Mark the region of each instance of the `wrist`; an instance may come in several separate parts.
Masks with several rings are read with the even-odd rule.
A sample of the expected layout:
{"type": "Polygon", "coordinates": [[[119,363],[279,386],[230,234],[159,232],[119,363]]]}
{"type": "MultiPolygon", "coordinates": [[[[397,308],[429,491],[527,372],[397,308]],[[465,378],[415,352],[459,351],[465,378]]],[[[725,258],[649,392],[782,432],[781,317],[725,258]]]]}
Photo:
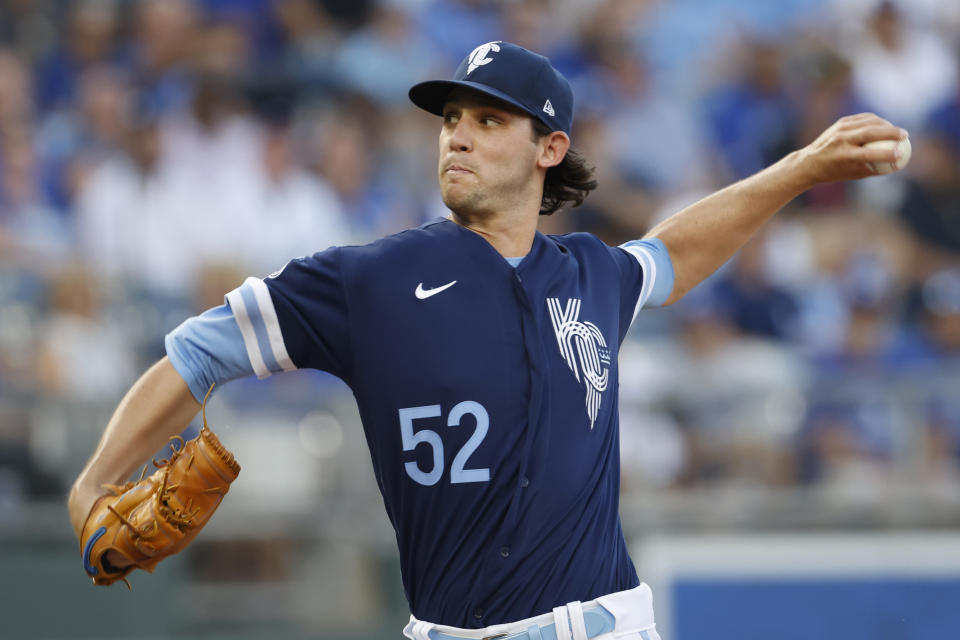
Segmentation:
{"type": "Polygon", "coordinates": [[[778,163],[783,165],[790,189],[794,197],[817,185],[823,181],[817,173],[814,159],[807,149],[803,148],[792,152],[787,155],[778,163]]]}
{"type": "Polygon", "coordinates": [[[841,179],[830,174],[829,170],[824,164],[823,159],[817,150],[808,146],[793,152],[785,158],[790,164],[791,169],[794,173],[801,193],[817,185],[835,181],[841,179]]]}
{"type": "Polygon", "coordinates": [[[99,498],[106,493],[99,485],[86,483],[79,478],[71,488],[68,497],[68,510],[72,527],[79,538],[82,529],[91,510],[99,498]]]}
{"type": "Polygon", "coordinates": [[[68,503],[72,505],[78,503],[90,500],[94,496],[103,492],[101,484],[92,480],[88,474],[81,474],[75,481],[70,490],[68,498],[68,503]]]}

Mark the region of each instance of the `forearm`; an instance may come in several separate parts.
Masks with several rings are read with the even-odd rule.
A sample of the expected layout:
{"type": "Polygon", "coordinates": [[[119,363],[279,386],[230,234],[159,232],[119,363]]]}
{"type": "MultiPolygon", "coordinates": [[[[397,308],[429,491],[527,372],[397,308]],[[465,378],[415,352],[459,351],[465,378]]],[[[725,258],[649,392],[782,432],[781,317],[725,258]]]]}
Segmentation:
{"type": "Polygon", "coordinates": [[[773,165],[754,175],[718,191],[671,216],[653,228],[646,236],[659,238],[668,249],[674,269],[675,280],[672,292],[666,304],[675,302],[731,258],[764,223],[794,198],[814,184],[802,167],[800,152],[794,152],[773,165]]]}
{"type": "Polygon", "coordinates": [[[70,514],[75,530],[79,531],[91,506],[102,493],[101,484],[121,484],[163,446],[170,437],[183,431],[200,409],[200,405],[193,396],[185,382],[166,357],[152,367],[131,387],[114,412],[93,455],[74,483],[70,497],[70,514]]]}
{"type": "Polygon", "coordinates": [[[897,163],[900,158],[897,146],[876,146],[869,143],[884,140],[900,140],[907,135],[905,131],[873,114],[865,113],[841,118],[811,143],[757,174],[719,191],[670,217],[650,231],[646,236],[659,238],[668,249],[675,274],[674,289],[665,304],[675,302],[732,257],[761,225],[791,200],[816,184],[835,181],[861,179],[876,174],[875,163],[897,163]]]}

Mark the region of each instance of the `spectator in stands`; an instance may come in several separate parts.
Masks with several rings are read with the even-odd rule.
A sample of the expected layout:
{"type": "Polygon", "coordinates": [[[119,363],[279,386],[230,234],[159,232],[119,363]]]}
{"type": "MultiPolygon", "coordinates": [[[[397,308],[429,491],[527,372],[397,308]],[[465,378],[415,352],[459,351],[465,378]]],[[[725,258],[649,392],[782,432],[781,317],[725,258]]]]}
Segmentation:
{"type": "Polygon", "coordinates": [[[725,163],[729,178],[738,179],[748,176],[775,161],[797,146],[797,112],[784,80],[784,53],[781,46],[775,42],[753,39],[746,42],[736,54],[741,62],[738,66],[739,74],[730,82],[714,89],[704,100],[704,108],[714,142],[725,163]]]}
{"type": "Polygon", "coordinates": [[[248,33],[230,21],[211,21],[197,28],[189,62],[193,75],[194,90],[186,110],[162,117],[159,122],[161,172],[170,181],[167,186],[178,209],[168,211],[164,217],[182,237],[180,251],[191,254],[177,257],[186,262],[188,268],[223,263],[247,264],[259,216],[266,214],[258,209],[258,189],[263,174],[264,124],[251,109],[247,95],[243,90],[244,71],[249,67],[251,50],[248,33]]]}
{"type": "Polygon", "coordinates": [[[331,16],[324,11],[323,4],[312,0],[277,0],[273,5],[274,14],[285,45],[277,60],[266,61],[283,74],[303,84],[314,93],[323,96],[335,87],[334,58],[337,48],[345,35],[337,26],[331,16]]]}
{"type": "MultiPolygon", "coordinates": [[[[248,264],[258,273],[266,275],[279,268],[292,256],[309,255],[323,247],[347,244],[351,241],[349,221],[334,190],[318,175],[304,169],[298,162],[289,129],[283,126],[276,126],[267,133],[263,153],[263,167],[257,187],[258,198],[254,204],[258,212],[256,228],[248,230],[249,244],[248,264]]],[[[221,302],[215,301],[202,309],[218,306],[221,302]]],[[[221,296],[237,284],[221,291],[221,296]]]]}
{"type": "Polygon", "coordinates": [[[37,169],[36,155],[33,148],[33,132],[28,121],[15,126],[8,126],[0,136],[0,266],[28,268],[42,273],[70,257],[73,241],[71,229],[63,218],[49,204],[44,197],[37,169]]]}
{"type": "Polygon", "coordinates": [[[77,81],[77,95],[69,108],[62,108],[47,115],[42,121],[36,136],[36,144],[44,192],[52,204],[69,217],[72,212],[73,200],[80,185],[98,162],[123,147],[128,129],[133,96],[127,75],[118,69],[109,67],[95,67],[84,72],[77,81]]]}
{"type": "MultiPolygon", "coordinates": [[[[957,82],[948,98],[934,109],[924,127],[925,132],[935,137],[944,139],[950,143],[955,150],[960,150],[960,82],[957,82]]],[[[960,59],[960,46],[958,46],[957,55],[960,59]]]]}
{"type": "Polygon", "coordinates": [[[120,26],[118,6],[115,0],[82,0],[70,3],[63,37],[39,64],[36,73],[38,110],[43,114],[60,107],[69,109],[77,99],[80,77],[88,70],[106,65],[122,67],[124,54],[118,40],[120,26]]]}
{"type": "Polygon", "coordinates": [[[657,194],[667,197],[693,189],[701,188],[710,183],[706,137],[700,122],[684,101],[662,92],[652,85],[642,55],[624,40],[605,39],[593,46],[593,67],[588,72],[600,81],[595,89],[602,97],[595,94],[587,98],[602,114],[602,118],[611,135],[607,136],[611,157],[616,170],[632,182],[644,185],[657,194]],[[651,149],[670,149],[669,153],[651,153],[651,149]]]}
{"type": "Polygon", "coordinates": [[[0,47],[0,134],[12,129],[17,129],[25,125],[32,125],[35,120],[35,111],[33,98],[33,79],[22,57],[14,50],[0,47]]]}
{"type": "Polygon", "coordinates": [[[501,39],[503,30],[497,0],[433,0],[423,5],[417,16],[418,31],[437,53],[440,62],[453,70],[464,56],[466,43],[480,43],[501,39]]]}
{"type": "Polygon", "coordinates": [[[162,112],[176,112],[186,108],[192,94],[191,76],[187,66],[192,47],[186,45],[194,43],[198,19],[197,9],[192,0],[136,0],[134,20],[135,35],[132,41],[131,64],[140,88],[162,112]]]}
{"type": "Polygon", "coordinates": [[[831,390],[817,389],[816,401],[808,408],[807,423],[797,443],[800,461],[800,478],[803,483],[815,485],[821,494],[842,504],[852,505],[877,502],[889,495],[893,456],[898,447],[896,436],[903,425],[897,422],[896,406],[892,398],[884,396],[882,388],[874,387],[870,396],[860,391],[856,401],[845,396],[853,390],[846,387],[837,387],[831,390]]]}
{"type": "Polygon", "coordinates": [[[395,168],[384,162],[374,141],[379,134],[377,124],[383,122],[379,109],[365,100],[352,99],[323,112],[310,125],[312,165],[334,190],[349,219],[353,237],[358,241],[369,241],[384,234],[395,232],[420,222],[423,217],[422,210],[399,179],[395,168]]]}
{"type": "Polygon", "coordinates": [[[768,232],[760,234],[747,243],[729,267],[719,274],[715,286],[717,295],[730,309],[731,318],[740,331],[748,335],[759,336],[793,343],[797,336],[797,320],[798,304],[789,291],[779,285],[770,277],[774,275],[769,263],[766,240],[768,232]]]}
{"type": "Polygon", "coordinates": [[[845,338],[835,351],[827,353],[815,361],[821,374],[842,377],[853,374],[882,376],[900,366],[915,361],[921,353],[915,335],[898,321],[905,308],[905,292],[886,256],[876,251],[862,249],[849,257],[840,282],[840,290],[850,311],[845,324],[845,338]]]}
{"type": "Polygon", "coordinates": [[[370,20],[361,28],[353,32],[342,44],[335,55],[333,63],[339,85],[351,92],[361,93],[384,108],[406,107],[408,88],[424,77],[439,74],[449,74],[450,70],[439,64],[435,52],[415,31],[407,8],[396,0],[381,2],[373,11],[370,20]]]}
{"type": "MultiPolygon", "coordinates": [[[[920,297],[922,303],[921,326],[929,359],[944,363],[956,362],[960,356],[960,259],[956,259],[951,266],[941,269],[926,279],[921,288],[920,297]]],[[[955,394],[954,399],[960,401],[960,394],[955,394]]]]}
{"type": "Polygon", "coordinates": [[[937,134],[919,138],[917,163],[912,172],[913,178],[908,185],[906,196],[900,207],[900,216],[908,228],[930,249],[956,256],[960,251],[960,146],[954,146],[950,138],[937,134]]]}
{"type": "Polygon", "coordinates": [[[919,30],[909,23],[896,3],[884,0],[867,16],[861,40],[847,53],[852,65],[854,87],[858,96],[868,108],[910,131],[921,127],[930,113],[950,95],[958,80],[957,59],[938,33],[931,30],[919,30]]]}
{"type": "Polygon", "coordinates": [[[143,99],[135,108],[123,147],[109,155],[97,164],[79,190],[76,201],[76,220],[80,258],[91,267],[93,275],[115,286],[120,283],[137,283],[148,290],[175,297],[184,296],[184,288],[192,279],[191,269],[194,263],[189,221],[175,222],[188,208],[189,193],[175,189],[173,178],[162,163],[158,113],[143,99]]]}
{"type": "Polygon", "coordinates": [[[120,393],[122,388],[136,378],[140,364],[137,360],[128,333],[120,323],[108,316],[98,281],[80,265],[74,264],[54,275],[51,286],[48,313],[40,331],[40,346],[38,361],[41,391],[46,394],[90,402],[107,401],[120,393]]]}

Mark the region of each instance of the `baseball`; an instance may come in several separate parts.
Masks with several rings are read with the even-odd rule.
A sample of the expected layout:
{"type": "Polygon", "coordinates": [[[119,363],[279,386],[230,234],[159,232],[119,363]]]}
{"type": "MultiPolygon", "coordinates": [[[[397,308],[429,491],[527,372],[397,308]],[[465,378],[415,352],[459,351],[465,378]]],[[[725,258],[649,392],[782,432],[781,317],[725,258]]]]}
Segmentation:
{"type": "Polygon", "coordinates": [[[900,156],[899,160],[895,163],[867,163],[877,174],[881,175],[888,174],[903,169],[908,163],[910,159],[912,151],[912,147],[908,136],[904,136],[898,140],[882,140],[870,142],[864,145],[865,148],[871,148],[890,149],[899,148],[900,156]]]}

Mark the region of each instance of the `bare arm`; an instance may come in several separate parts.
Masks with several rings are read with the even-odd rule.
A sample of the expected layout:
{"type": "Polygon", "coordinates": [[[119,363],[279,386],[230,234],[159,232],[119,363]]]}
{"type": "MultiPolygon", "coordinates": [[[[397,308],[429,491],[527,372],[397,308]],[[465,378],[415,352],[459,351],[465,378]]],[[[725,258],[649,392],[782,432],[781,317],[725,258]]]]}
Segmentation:
{"type": "Polygon", "coordinates": [[[69,496],[69,512],[72,526],[78,537],[92,505],[105,493],[101,484],[121,484],[163,446],[169,438],[182,432],[201,408],[185,382],[166,357],[154,365],[134,384],[121,401],[111,418],[95,452],[74,483],[69,496]]]}
{"type": "Polygon", "coordinates": [[[652,229],[646,236],[660,238],[669,251],[675,274],[674,289],[665,304],[674,303],[731,258],[746,242],[758,228],[791,200],[816,184],[862,178],[875,175],[866,163],[895,162],[894,151],[863,148],[864,144],[873,140],[899,139],[905,132],[873,114],[860,114],[840,119],[808,146],[792,153],[773,165],[754,175],[716,192],[665,220],[652,229]]]}

